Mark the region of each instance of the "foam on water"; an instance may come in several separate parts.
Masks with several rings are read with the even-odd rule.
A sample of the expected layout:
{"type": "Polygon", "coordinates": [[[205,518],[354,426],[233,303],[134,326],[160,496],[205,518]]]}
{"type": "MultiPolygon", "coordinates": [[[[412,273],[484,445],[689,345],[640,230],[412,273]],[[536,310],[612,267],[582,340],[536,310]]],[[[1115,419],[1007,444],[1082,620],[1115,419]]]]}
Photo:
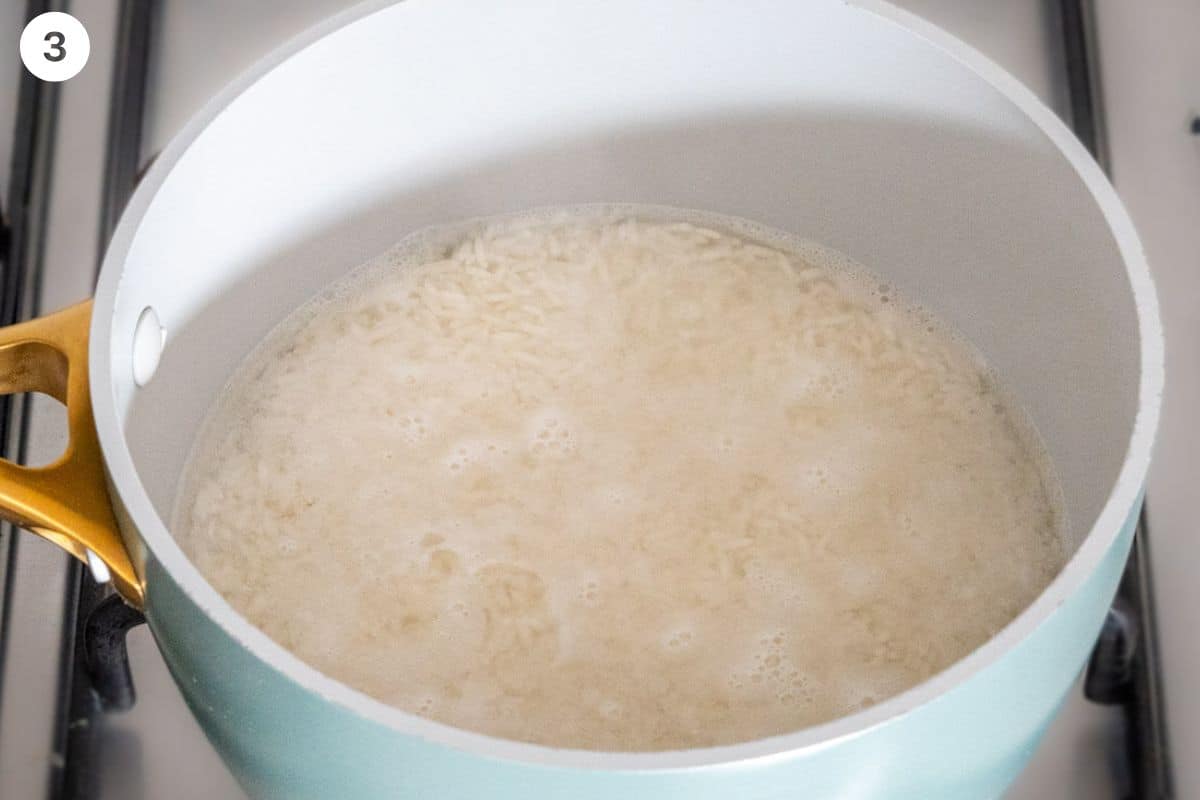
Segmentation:
{"type": "Polygon", "coordinates": [[[640,750],[705,746],[783,733],[869,705],[927,678],[988,639],[1039,593],[1062,563],[1059,489],[1035,431],[974,350],[888,283],[828,248],[742,220],[651,206],[586,206],[474,221],[415,233],[286,319],[241,366],[200,432],[179,494],[173,528],[201,571],[249,619],[318,669],[401,708],[469,729],[556,746],[640,750]]]}

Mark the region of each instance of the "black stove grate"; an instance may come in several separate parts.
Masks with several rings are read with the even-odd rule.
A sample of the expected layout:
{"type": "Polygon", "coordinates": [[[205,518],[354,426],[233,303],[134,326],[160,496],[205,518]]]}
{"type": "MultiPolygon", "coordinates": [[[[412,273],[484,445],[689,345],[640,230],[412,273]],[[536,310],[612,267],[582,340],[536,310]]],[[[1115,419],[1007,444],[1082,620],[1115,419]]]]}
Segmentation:
{"type": "MultiPolygon", "coordinates": [[[[1174,794],[1154,598],[1150,551],[1150,534],[1144,510],[1138,525],[1127,566],[1086,672],[1085,693],[1092,702],[1120,706],[1125,725],[1123,752],[1115,754],[1115,771],[1129,800],[1169,800],[1174,794]]],[[[1107,174],[1112,175],[1102,100],[1102,77],[1098,64],[1094,10],[1092,0],[1061,0],[1059,5],[1073,130],[1107,174]]]]}
{"type": "MultiPolygon", "coordinates": [[[[44,83],[23,70],[19,84],[12,150],[10,154],[10,184],[0,212],[0,325],[10,325],[35,315],[48,201],[48,189],[52,163],[52,144],[57,121],[58,84],[44,83]]],[[[0,396],[0,457],[23,460],[26,422],[29,416],[29,397],[0,396]]],[[[15,564],[17,530],[8,522],[0,525],[0,664],[7,651],[9,575],[15,564]]],[[[31,17],[49,10],[48,0],[28,0],[27,15],[31,17]]]]}
{"type": "MultiPolygon", "coordinates": [[[[94,726],[98,714],[126,710],[133,705],[135,694],[125,643],[125,632],[145,621],[141,613],[125,605],[109,586],[97,584],[83,565],[72,559],[67,584],[69,617],[65,622],[61,666],[60,712],[56,731],[56,749],[63,757],[52,788],[54,800],[81,800],[99,795],[98,739],[94,726]]],[[[136,185],[139,173],[152,26],[156,13],[156,0],[121,0],[112,77],[97,272],[105,250],[121,214],[136,185]]]]}

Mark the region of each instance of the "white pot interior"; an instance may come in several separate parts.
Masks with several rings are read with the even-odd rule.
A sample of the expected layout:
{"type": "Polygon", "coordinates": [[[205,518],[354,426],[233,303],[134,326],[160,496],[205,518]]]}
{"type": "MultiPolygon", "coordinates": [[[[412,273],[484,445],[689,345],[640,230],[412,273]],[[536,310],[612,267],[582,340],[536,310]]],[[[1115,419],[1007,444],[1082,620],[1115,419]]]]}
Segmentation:
{"type": "Polygon", "coordinates": [[[168,519],[178,476],[202,416],[241,358],[288,312],[343,274],[413,230],[436,223],[545,205],[603,202],[655,203],[746,217],[840,249],[955,325],[977,345],[1030,412],[1058,465],[1077,547],[1107,499],[1123,463],[1137,410],[1140,369],[1137,313],[1119,248],[1093,194],[1050,138],[1011,100],[950,53],[882,16],[837,2],[778,3],[773,0],[478,4],[460,0],[412,0],[354,21],[278,65],[229,104],[144,191],[145,214],[133,234],[116,291],[109,354],[114,397],[136,473],[160,517],[168,519]],[[152,306],[168,333],[160,367],[145,388],[135,386],[130,361],[135,320],[152,306]]]}

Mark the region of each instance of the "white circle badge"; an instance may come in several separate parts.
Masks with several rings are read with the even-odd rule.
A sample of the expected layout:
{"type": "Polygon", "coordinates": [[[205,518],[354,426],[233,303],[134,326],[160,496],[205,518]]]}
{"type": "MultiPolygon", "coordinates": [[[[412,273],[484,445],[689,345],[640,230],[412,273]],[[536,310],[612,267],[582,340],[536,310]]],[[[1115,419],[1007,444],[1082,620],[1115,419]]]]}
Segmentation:
{"type": "Polygon", "coordinates": [[[47,12],[37,16],[27,24],[22,33],[19,46],[21,58],[25,66],[33,75],[45,81],[56,82],[66,81],[79,73],[87,62],[90,52],[90,41],[84,26],[72,15],[62,12],[47,12]]]}

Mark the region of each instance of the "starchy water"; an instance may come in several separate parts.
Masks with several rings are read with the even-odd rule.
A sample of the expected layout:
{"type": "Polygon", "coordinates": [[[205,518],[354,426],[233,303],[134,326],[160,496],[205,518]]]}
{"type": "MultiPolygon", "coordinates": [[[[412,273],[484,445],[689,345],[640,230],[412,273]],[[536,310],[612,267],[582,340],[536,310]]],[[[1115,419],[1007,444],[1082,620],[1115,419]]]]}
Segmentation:
{"type": "Polygon", "coordinates": [[[203,575],[247,618],[316,669],[401,709],[470,730],[549,746],[627,751],[703,747],[789,732],[869,706],[932,676],[986,641],[1038,596],[1063,563],[1063,522],[1054,474],[1034,430],[971,347],[877,278],[832,251],[736,220],[694,213],[610,207],[562,210],[471,223],[412,236],[288,318],[239,368],[198,436],[175,513],[174,530],[203,575]]]}

